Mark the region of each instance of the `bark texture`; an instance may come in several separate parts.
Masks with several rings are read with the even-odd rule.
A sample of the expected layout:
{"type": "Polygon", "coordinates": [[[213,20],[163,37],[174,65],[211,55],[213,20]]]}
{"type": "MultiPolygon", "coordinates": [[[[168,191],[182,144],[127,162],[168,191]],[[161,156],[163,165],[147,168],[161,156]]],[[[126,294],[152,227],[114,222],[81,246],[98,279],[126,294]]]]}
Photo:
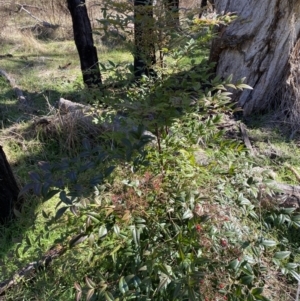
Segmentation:
{"type": "Polygon", "coordinates": [[[87,9],[85,4],[85,0],[68,0],[68,8],[72,17],[74,38],[77,49],[79,54],[84,83],[89,87],[94,87],[96,86],[101,87],[102,84],[100,71],[98,61],[97,51],[93,40],[91,24],[88,16],[87,9]]]}
{"type": "Polygon", "coordinates": [[[0,223],[2,224],[10,220],[14,216],[13,211],[14,206],[18,205],[18,200],[19,188],[16,182],[13,174],[4,152],[0,145],[0,223]]]}
{"type": "Polygon", "coordinates": [[[300,0],[270,0],[266,1],[254,0],[215,0],[214,5],[217,13],[236,13],[238,18],[226,28],[225,27],[220,29],[218,38],[214,41],[211,50],[211,60],[217,62],[216,69],[217,74],[224,78],[232,74],[234,81],[246,76],[246,83],[253,87],[253,91],[247,90],[234,94],[234,99],[244,109],[244,116],[256,111],[260,111],[269,108],[275,100],[274,96],[282,86],[282,84],[289,70],[289,57],[299,36],[300,30],[300,0]]]}

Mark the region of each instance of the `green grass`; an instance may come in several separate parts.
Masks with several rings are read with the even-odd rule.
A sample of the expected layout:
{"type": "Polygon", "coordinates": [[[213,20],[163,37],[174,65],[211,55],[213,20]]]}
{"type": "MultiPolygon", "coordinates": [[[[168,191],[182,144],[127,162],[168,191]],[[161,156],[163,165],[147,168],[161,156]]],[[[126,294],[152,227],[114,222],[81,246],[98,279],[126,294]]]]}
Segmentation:
{"type": "MultiPolygon", "coordinates": [[[[102,201],[109,203],[114,198],[132,201],[133,211],[150,207],[155,226],[156,217],[166,217],[165,212],[177,204],[176,210],[183,214],[185,205],[194,202],[192,192],[197,191],[197,200],[209,216],[209,221],[204,223],[192,219],[182,234],[182,244],[186,247],[185,235],[193,233],[194,223],[201,224],[204,230],[201,243],[208,245],[202,250],[210,260],[215,260],[220,264],[235,258],[241,241],[249,240],[253,244],[260,235],[279,241],[279,250],[299,248],[295,233],[291,233],[293,246],[287,243],[284,247],[280,242],[286,230],[284,226],[267,231],[262,225],[251,217],[253,210],[260,213],[259,219],[270,213],[260,207],[253,187],[248,183],[263,175],[255,173],[253,167],[259,166],[276,172],[276,181],[297,184],[295,176],[284,163],[288,163],[296,169],[300,167],[298,143],[287,141],[279,130],[266,128],[259,122],[249,130],[249,135],[260,155],[251,158],[238,137],[233,141],[223,137],[214,127],[211,134],[209,124],[202,127],[207,117],[204,113],[195,112],[183,121],[182,116],[173,119],[160,106],[159,102],[157,106],[143,107],[132,114],[137,119],[161,110],[167,115],[164,120],[169,122],[168,128],[162,125],[161,152],[154,147],[149,149],[149,157],[151,164],[134,173],[130,162],[125,164],[114,159],[113,163],[117,165],[116,172],[107,180],[102,201]],[[194,147],[198,141],[201,145],[201,151],[207,162],[199,165],[195,153],[200,146],[194,147]],[[233,248],[220,248],[219,239],[226,236],[233,248]],[[241,204],[239,198],[241,194],[248,198],[255,208],[241,204]],[[124,183],[136,183],[140,185],[136,190],[124,183]]],[[[39,42],[34,51],[24,53],[13,45],[0,49],[0,53],[5,52],[13,53],[13,58],[1,59],[1,67],[13,76],[28,98],[31,109],[27,111],[20,107],[10,87],[3,78],[0,78],[0,119],[2,128],[0,140],[18,181],[22,187],[30,181],[29,172],[38,170],[37,161],[58,162],[69,155],[74,157],[83,150],[78,147],[66,154],[62,139],[46,137],[41,138],[38,134],[27,132],[34,118],[49,114],[48,101],[51,106],[61,97],[85,103],[78,58],[73,42],[39,42]],[[63,71],[58,67],[70,63],[70,67],[63,71]]],[[[82,229],[86,221],[82,216],[78,218],[66,213],[57,223],[50,223],[57,211],[58,195],[43,204],[41,198],[27,193],[25,207],[15,222],[0,229],[0,281],[8,278],[29,262],[37,260],[54,245],[61,244],[66,245],[76,229],[82,229]],[[42,215],[49,215],[48,219],[42,215]]],[[[6,294],[7,300],[74,300],[74,283],[79,281],[83,287],[85,276],[99,275],[102,265],[98,266],[87,260],[91,255],[92,249],[83,244],[71,250],[55,261],[49,270],[40,272],[32,282],[22,282],[6,294]]],[[[266,261],[273,282],[267,282],[275,285],[274,291],[269,292],[275,301],[289,300],[279,296],[281,289],[284,295],[286,288],[281,287],[276,272],[279,268],[272,265],[273,250],[266,249],[261,259],[266,261]]],[[[100,62],[106,64],[109,60],[115,63],[130,63],[133,59],[129,52],[119,50],[113,51],[99,47],[98,52],[100,62]]],[[[210,287],[221,281],[227,281],[224,273],[217,270],[207,276],[207,286],[203,286],[208,294],[218,294],[210,287]]],[[[109,135],[108,142],[102,136],[101,145],[111,151],[117,148],[119,156],[124,150],[119,142],[109,135]]],[[[80,181],[87,185],[89,179],[98,169],[94,168],[81,175],[80,181]]],[[[110,250],[109,244],[100,247],[97,254],[103,262],[103,266],[108,259],[101,257],[102,249],[110,250]]],[[[185,57],[177,67],[182,68],[191,63],[192,57],[185,57]]],[[[194,64],[200,63],[204,58],[204,53],[197,53],[194,64]]],[[[290,284],[292,290],[295,284],[291,277],[283,281],[283,286],[290,284]]],[[[130,90],[138,100],[143,97],[143,89],[134,92],[130,90]]],[[[85,198],[92,202],[95,196],[87,194],[85,198]]],[[[298,262],[299,254],[293,250],[293,255],[298,262]]],[[[167,231],[156,238],[158,240],[168,234],[167,231]]],[[[125,230],[124,221],[120,218],[119,223],[125,230]]],[[[197,245],[199,237],[195,236],[193,244],[197,245]]],[[[177,217],[171,220],[174,224],[181,218],[177,217]]],[[[166,89],[168,97],[174,95],[166,89]]],[[[92,204],[93,210],[97,210],[97,206],[92,204]]],[[[175,255],[173,262],[179,259],[175,255]]],[[[69,184],[67,191],[73,187],[69,184]]],[[[165,218],[160,224],[165,224],[165,218]]],[[[83,293],[87,293],[86,286],[83,293]]],[[[169,245],[169,239],[165,243],[169,245]]]]}

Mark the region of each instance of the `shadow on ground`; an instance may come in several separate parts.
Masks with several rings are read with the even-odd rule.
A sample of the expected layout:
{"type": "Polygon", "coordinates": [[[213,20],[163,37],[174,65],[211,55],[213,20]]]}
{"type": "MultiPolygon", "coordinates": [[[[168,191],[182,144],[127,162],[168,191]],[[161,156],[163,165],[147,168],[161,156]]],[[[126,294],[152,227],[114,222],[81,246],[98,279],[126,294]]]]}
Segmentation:
{"type": "MultiPolygon", "coordinates": [[[[68,158],[65,166],[62,160],[61,171],[62,177],[66,175],[72,180],[75,173],[67,172],[64,168],[72,170],[76,163],[69,154],[61,152],[63,142],[51,137],[44,137],[41,141],[38,136],[34,137],[28,133],[30,125],[34,119],[49,114],[49,105],[42,94],[25,91],[26,96],[30,99],[28,110],[20,106],[14,98],[13,90],[0,81],[3,88],[0,93],[0,108],[3,127],[0,142],[9,145],[9,159],[12,168],[21,187],[25,186],[32,178],[39,183],[38,174],[39,169],[38,162],[57,162],[64,158],[68,158]],[[30,179],[28,173],[33,172],[30,179]],[[21,130],[17,127],[23,127],[21,130]]],[[[155,91],[151,91],[144,99],[146,103],[144,108],[142,103],[138,107],[129,105],[124,112],[124,116],[134,115],[136,119],[149,125],[149,129],[155,134],[155,126],[158,122],[161,127],[172,125],[173,120],[183,117],[185,113],[185,108],[190,108],[193,102],[189,97],[196,97],[209,87],[207,76],[201,65],[192,69],[171,76],[160,84],[155,91]],[[203,74],[203,78],[197,76],[198,71],[203,74]]],[[[25,239],[28,244],[34,244],[38,242],[27,241],[26,234],[29,228],[37,223],[36,209],[42,202],[28,193],[25,201],[24,211],[19,218],[1,230],[0,242],[0,255],[1,277],[5,278],[13,276],[8,274],[8,268],[2,265],[3,259],[8,257],[15,258],[15,248],[25,239]]],[[[74,100],[79,99],[78,91],[67,91],[65,95],[54,89],[47,92],[51,95],[49,102],[53,106],[60,96],[74,100]]],[[[85,172],[95,173],[88,158],[84,156],[85,172]]],[[[15,268],[19,269],[28,263],[29,258],[25,256],[15,264],[15,268]]],[[[41,191],[44,186],[32,186],[30,190],[41,191]]],[[[116,97],[125,97],[126,93],[122,92],[120,95],[116,93],[116,97]]],[[[45,164],[43,163],[42,167],[47,168],[45,164]]],[[[40,254],[36,254],[38,260],[40,254]]],[[[100,152],[96,148],[95,152],[100,152]]]]}

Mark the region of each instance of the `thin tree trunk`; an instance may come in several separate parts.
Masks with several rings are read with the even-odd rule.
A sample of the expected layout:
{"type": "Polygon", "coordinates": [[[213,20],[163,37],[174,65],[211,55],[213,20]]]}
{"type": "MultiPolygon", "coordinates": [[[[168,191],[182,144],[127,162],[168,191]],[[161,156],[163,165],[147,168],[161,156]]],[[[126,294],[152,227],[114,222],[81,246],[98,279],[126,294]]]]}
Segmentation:
{"type": "Polygon", "coordinates": [[[150,76],[155,76],[155,72],[152,66],[156,64],[155,45],[156,38],[154,30],[153,5],[152,0],[134,0],[134,37],[135,41],[134,62],[134,73],[137,80],[143,75],[150,76]]]}
{"type": "Polygon", "coordinates": [[[244,115],[248,115],[255,111],[261,111],[269,108],[274,105],[275,101],[280,102],[275,96],[281,88],[289,68],[289,60],[290,54],[300,34],[300,0],[270,0],[266,1],[250,0],[215,0],[214,6],[217,14],[223,13],[236,13],[238,17],[235,21],[228,26],[220,29],[218,38],[213,43],[211,49],[211,60],[216,62],[216,72],[220,77],[225,78],[232,74],[235,81],[246,76],[246,83],[254,88],[251,90],[245,90],[242,92],[235,92],[233,96],[238,105],[243,108],[244,115]]]}
{"type": "Polygon", "coordinates": [[[68,8],[72,17],[74,38],[77,49],[79,54],[84,83],[90,88],[97,87],[101,87],[102,83],[100,71],[98,61],[97,51],[93,41],[92,30],[85,3],[85,0],[68,0],[68,8]]]}
{"type": "Polygon", "coordinates": [[[200,9],[199,18],[201,18],[206,7],[207,7],[208,1],[206,0],[200,0],[200,9]]]}
{"type": "Polygon", "coordinates": [[[18,210],[20,205],[18,201],[19,188],[17,184],[9,164],[7,160],[4,151],[0,145],[0,223],[2,224],[10,220],[14,217],[13,209],[17,206],[18,210]]]}
{"type": "Polygon", "coordinates": [[[174,29],[179,27],[180,26],[179,11],[179,0],[165,0],[164,2],[166,13],[166,25],[168,29],[174,29]]]}

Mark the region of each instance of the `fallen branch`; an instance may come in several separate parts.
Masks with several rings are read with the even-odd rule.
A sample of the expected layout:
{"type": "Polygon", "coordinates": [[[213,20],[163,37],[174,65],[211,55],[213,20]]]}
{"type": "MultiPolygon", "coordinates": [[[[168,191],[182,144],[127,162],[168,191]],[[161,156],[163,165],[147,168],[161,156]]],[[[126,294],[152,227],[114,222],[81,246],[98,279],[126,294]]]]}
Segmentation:
{"type": "Polygon", "coordinates": [[[6,78],[6,79],[9,83],[13,89],[16,95],[18,100],[21,104],[25,104],[27,101],[26,97],[24,96],[22,91],[16,84],[15,79],[10,76],[3,70],[0,69],[0,76],[2,76],[6,78]]]}
{"type": "Polygon", "coordinates": [[[59,27],[59,25],[55,25],[48,22],[42,20],[35,16],[29,11],[24,7],[29,7],[26,5],[24,5],[16,3],[16,5],[18,5],[20,7],[19,12],[24,11],[28,14],[34,19],[38,21],[41,25],[48,28],[52,28],[55,29],[59,27]]]}
{"type": "Polygon", "coordinates": [[[279,183],[275,181],[269,184],[274,191],[275,189],[275,193],[267,193],[265,189],[267,187],[264,185],[262,185],[260,191],[258,198],[261,203],[262,204],[273,207],[295,208],[297,210],[299,210],[300,206],[300,186],[296,186],[287,184],[279,183]]]}
{"type": "MultiPolygon", "coordinates": [[[[99,111],[98,114],[95,114],[90,106],[88,106],[70,101],[60,97],[59,103],[58,101],[58,106],[60,113],[68,113],[62,117],[62,119],[71,117],[80,118],[92,123],[93,119],[101,114],[99,111]]],[[[100,125],[103,130],[110,131],[115,131],[122,132],[126,134],[130,131],[137,129],[137,126],[127,120],[126,117],[120,114],[116,113],[116,115],[112,117],[112,121],[103,121],[100,125]],[[126,124],[126,127],[123,125],[126,124]]],[[[152,136],[156,140],[156,136],[152,133],[148,131],[144,131],[144,135],[152,136]]]]}
{"type": "Polygon", "coordinates": [[[281,191],[286,194],[291,195],[300,196],[300,186],[298,186],[287,184],[279,183],[274,181],[273,183],[272,181],[272,186],[280,191],[281,191]]]}
{"type": "Polygon", "coordinates": [[[22,4],[16,3],[17,6],[21,6],[27,8],[31,8],[40,10],[44,11],[44,9],[40,7],[32,5],[24,4],[22,4]]]}
{"type": "Polygon", "coordinates": [[[79,109],[86,111],[86,112],[91,110],[91,107],[89,106],[84,105],[79,103],[75,103],[69,100],[62,98],[60,98],[58,102],[58,108],[60,112],[61,113],[65,114],[66,113],[74,112],[77,110],[81,110],[79,109]]]}
{"type": "MultiPolygon", "coordinates": [[[[60,119],[63,121],[67,120],[71,118],[77,120],[79,119],[85,123],[87,122],[92,124],[94,118],[99,116],[103,111],[95,113],[91,107],[89,106],[78,103],[75,103],[69,100],[62,98],[60,98],[58,102],[58,107],[60,114],[60,119]]],[[[116,115],[112,117],[112,121],[103,121],[100,125],[103,130],[112,131],[119,131],[125,133],[133,130],[137,127],[130,123],[129,123],[125,116],[120,114],[116,113],[116,115]],[[126,127],[124,129],[124,125],[127,121],[126,127]]],[[[150,132],[146,131],[147,136],[152,134],[150,132]]]]}
{"type": "MultiPolygon", "coordinates": [[[[24,11],[28,14],[34,19],[40,23],[40,25],[42,25],[44,27],[55,29],[59,27],[59,25],[49,23],[49,22],[44,21],[40,19],[34,15],[28,10],[24,7],[30,7],[30,6],[17,3],[15,4],[20,7],[19,12],[24,11]]],[[[36,8],[38,7],[33,7],[36,8]]]]}
{"type": "Polygon", "coordinates": [[[30,263],[25,267],[15,274],[14,275],[14,276],[7,280],[1,282],[0,285],[0,296],[4,294],[10,288],[16,285],[20,282],[21,279],[25,278],[27,279],[25,280],[32,279],[36,276],[36,272],[44,268],[47,268],[54,259],[57,258],[66,252],[67,249],[63,247],[60,246],[49,250],[47,253],[41,260],[30,263]]]}
{"type": "MultiPolygon", "coordinates": [[[[72,149],[77,143],[81,144],[83,138],[90,137],[96,137],[105,132],[116,132],[123,133],[125,138],[129,132],[137,130],[137,125],[121,114],[116,113],[115,115],[111,115],[111,119],[102,121],[97,124],[93,122],[94,119],[98,119],[104,111],[95,111],[92,107],[67,100],[68,99],[61,98],[58,102],[58,110],[55,115],[39,118],[34,121],[33,125],[37,131],[44,133],[47,137],[54,136],[59,136],[59,140],[64,134],[64,146],[68,149],[72,149]]],[[[156,140],[156,136],[148,131],[144,131],[144,135],[153,137],[154,142],[156,140]]]]}
{"type": "Polygon", "coordinates": [[[21,12],[23,10],[28,14],[34,19],[41,23],[43,22],[42,20],[35,16],[29,11],[26,9],[24,5],[20,4],[15,4],[18,5],[20,7],[19,12],[21,12]]]}

